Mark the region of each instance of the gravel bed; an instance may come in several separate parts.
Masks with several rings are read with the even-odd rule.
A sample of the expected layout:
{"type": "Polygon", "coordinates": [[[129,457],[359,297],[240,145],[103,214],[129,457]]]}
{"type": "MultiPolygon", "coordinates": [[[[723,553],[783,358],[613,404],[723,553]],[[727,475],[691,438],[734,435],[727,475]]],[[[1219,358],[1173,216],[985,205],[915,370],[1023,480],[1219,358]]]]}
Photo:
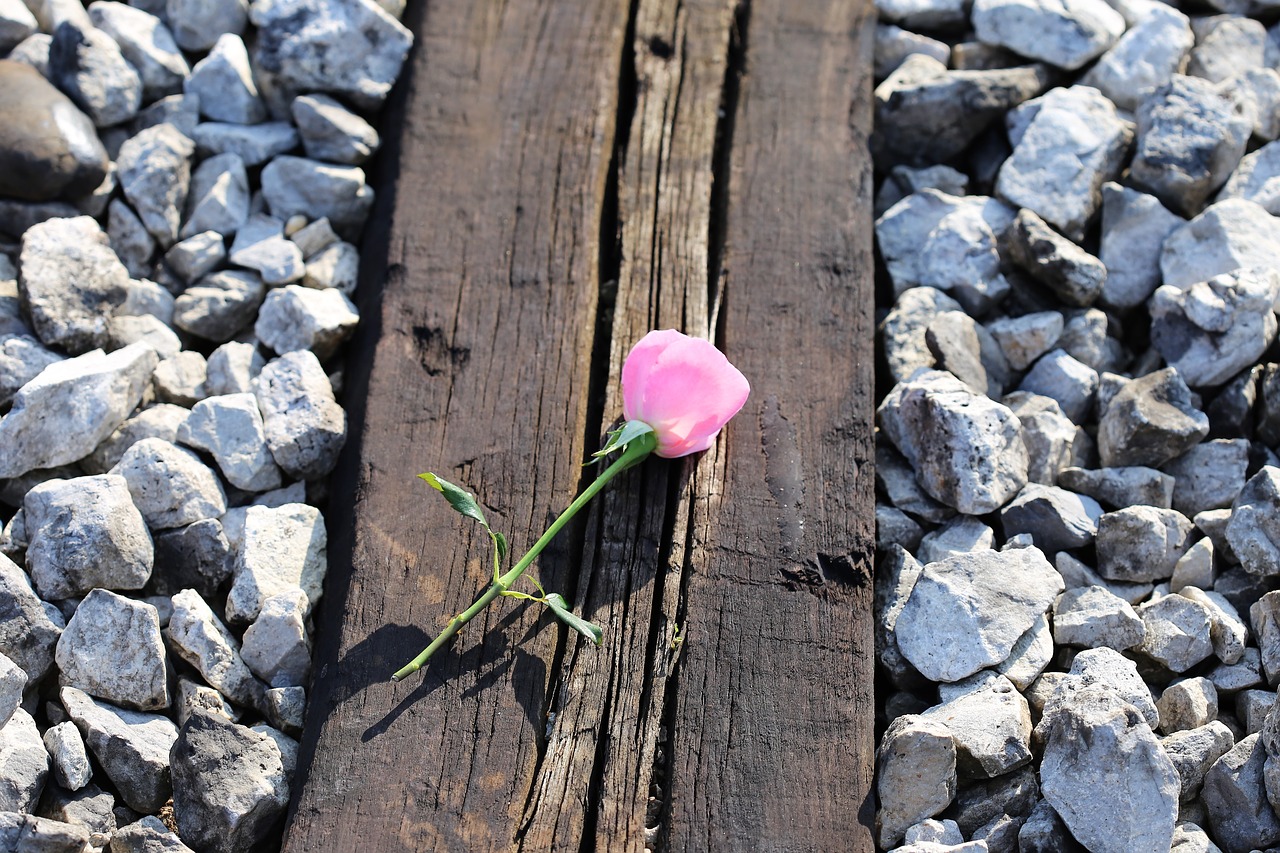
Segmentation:
{"type": "Polygon", "coordinates": [[[1142,0],[881,0],[876,38],[876,236],[881,260],[877,466],[878,844],[901,851],[1243,851],[1280,849],[1280,457],[1280,348],[1276,343],[1280,280],[1280,25],[1270,0],[1215,0],[1179,6],[1142,0]]]}
{"type": "Polygon", "coordinates": [[[0,0],[0,687],[0,850],[233,853],[277,849],[305,712],[312,646],[311,616],[326,572],[325,483],[346,437],[346,416],[335,399],[341,383],[340,349],[360,320],[351,298],[359,264],[356,242],[374,200],[363,169],[380,144],[372,124],[413,42],[396,0],[97,0],[0,0]]]}

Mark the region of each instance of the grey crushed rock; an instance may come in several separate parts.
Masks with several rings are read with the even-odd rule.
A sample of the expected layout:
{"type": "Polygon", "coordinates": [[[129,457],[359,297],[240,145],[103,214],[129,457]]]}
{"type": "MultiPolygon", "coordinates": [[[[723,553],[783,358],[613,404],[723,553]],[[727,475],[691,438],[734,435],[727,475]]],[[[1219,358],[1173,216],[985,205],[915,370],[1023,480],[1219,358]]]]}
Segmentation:
{"type": "Polygon", "coordinates": [[[53,479],[28,490],[23,502],[24,520],[28,542],[26,560],[35,588],[49,601],[82,596],[96,588],[107,590],[139,590],[150,577],[154,556],[153,545],[142,515],[134,505],[125,478],[108,474],[63,480],[53,479]]]}

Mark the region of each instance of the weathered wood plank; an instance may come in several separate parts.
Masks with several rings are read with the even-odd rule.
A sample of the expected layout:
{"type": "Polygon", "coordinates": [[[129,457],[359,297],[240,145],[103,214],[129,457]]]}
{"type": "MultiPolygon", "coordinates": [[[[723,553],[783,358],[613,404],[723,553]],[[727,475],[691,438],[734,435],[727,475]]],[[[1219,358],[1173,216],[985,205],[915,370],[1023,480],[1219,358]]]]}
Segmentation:
{"type": "Polygon", "coordinates": [[[385,205],[387,284],[380,296],[365,293],[367,324],[350,375],[354,438],[335,485],[333,548],[335,560],[304,756],[307,780],[285,843],[290,851],[370,849],[870,850],[872,717],[869,567],[872,548],[870,168],[867,153],[871,25],[867,0],[636,0],[626,54],[627,2],[434,0],[416,23],[420,46],[407,79],[395,204],[385,205]],[[621,410],[616,382],[627,348],[652,327],[713,336],[753,382],[754,395],[715,449],[692,460],[649,463],[617,480],[593,507],[583,538],[563,537],[536,567],[556,589],[577,589],[575,608],[606,627],[600,650],[571,638],[564,648],[536,608],[496,607],[480,618],[422,678],[394,688],[381,682],[486,583],[487,545],[411,477],[429,466],[474,490],[519,549],[570,499],[587,446],[590,397],[603,395],[606,423],[621,410]],[[606,379],[591,374],[599,279],[617,273],[606,379]],[[615,123],[623,130],[617,165],[617,250],[606,187],[615,123]]]}
{"type": "MultiPolygon", "coordinates": [[[[549,509],[564,507],[579,487],[599,285],[600,233],[617,110],[617,80],[628,14],[627,0],[436,0],[416,6],[418,45],[408,67],[394,204],[381,206],[386,232],[386,282],[379,294],[364,294],[366,326],[352,361],[370,364],[351,373],[354,427],[328,518],[335,534],[328,600],[323,605],[317,675],[303,751],[306,780],[285,839],[286,850],[506,850],[513,844],[539,761],[546,695],[559,634],[538,608],[510,606],[489,609],[419,678],[393,686],[386,677],[420,649],[448,615],[466,606],[488,580],[488,543],[413,476],[429,467],[481,494],[495,528],[508,532],[514,548],[526,547],[544,530],[549,509]]],[[[554,590],[573,580],[572,537],[564,537],[538,566],[554,590]]]]}
{"type": "MultiPolygon", "coordinates": [[[[685,551],[691,463],[651,461],[598,499],[589,527],[577,608],[607,629],[601,650],[577,644],[567,655],[536,797],[531,802],[522,850],[551,850],[558,840],[582,838],[599,850],[643,852],[662,815],[648,814],[670,677],[676,660],[675,637],[685,551]]],[[[613,419],[621,412],[619,369],[631,345],[652,328],[673,328],[708,337],[713,186],[717,139],[734,15],[734,0],[640,0],[632,37],[635,107],[618,181],[621,256],[604,418],[613,419]]]]}
{"type": "Polygon", "coordinates": [[[720,343],[753,384],[753,396],[697,472],[715,467],[712,485],[694,505],[684,630],[669,773],[669,850],[872,850],[873,653],[870,625],[873,540],[872,404],[873,265],[870,254],[871,166],[865,147],[870,80],[870,3],[844,0],[752,0],[744,25],[745,69],[732,125],[720,343]]]}

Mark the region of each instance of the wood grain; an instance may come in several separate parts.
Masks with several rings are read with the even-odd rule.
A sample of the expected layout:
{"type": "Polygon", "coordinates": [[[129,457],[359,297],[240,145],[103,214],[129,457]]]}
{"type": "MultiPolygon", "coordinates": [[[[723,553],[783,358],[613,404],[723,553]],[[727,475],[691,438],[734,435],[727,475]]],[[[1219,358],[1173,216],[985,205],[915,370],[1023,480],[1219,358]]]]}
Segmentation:
{"type": "Polygon", "coordinates": [[[365,262],[364,318],[348,380],[353,437],[334,483],[332,562],[302,768],[306,781],[290,818],[286,850],[870,851],[873,700],[870,571],[873,548],[871,174],[868,154],[872,9],[867,0],[544,0],[433,0],[412,24],[420,40],[400,93],[403,131],[383,159],[394,162],[365,262]],[[689,460],[653,460],[614,481],[580,526],[541,557],[534,571],[606,630],[600,649],[565,635],[534,608],[504,602],[476,621],[421,677],[393,687],[383,681],[486,584],[488,544],[412,476],[428,467],[476,492],[495,527],[527,546],[579,487],[579,461],[621,412],[617,382],[626,352],[648,329],[672,327],[714,339],[753,382],[753,396],[713,449],[689,460]]]}
{"type": "MultiPolygon", "coordinates": [[[[546,694],[559,633],[538,607],[496,606],[474,621],[422,677],[394,686],[386,679],[481,590],[490,573],[488,543],[414,475],[431,469],[480,495],[492,524],[522,550],[545,529],[548,512],[566,506],[579,487],[599,285],[600,230],[617,113],[618,76],[628,11],[623,0],[523,0],[509,3],[450,0],[416,6],[418,40],[407,74],[394,202],[381,225],[386,228],[386,282],[362,316],[374,319],[352,361],[369,360],[363,406],[345,460],[358,459],[337,479],[330,521],[337,531],[320,636],[337,639],[321,646],[304,748],[306,780],[285,842],[287,851],[506,850],[512,844],[540,757],[546,694]]],[[[554,590],[577,573],[568,536],[539,561],[538,570],[554,590]]]]}
{"type": "Polygon", "coordinates": [[[869,122],[869,6],[836,1],[753,0],[744,27],[745,61],[730,150],[720,341],[727,355],[753,380],[753,394],[705,466],[715,465],[714,484],[694,506],[683,648],[670,769],[670,850],[871,850],[873,718],[871,611],[873,539],[872,402],[871,166],[864,146],[869,122]]]}

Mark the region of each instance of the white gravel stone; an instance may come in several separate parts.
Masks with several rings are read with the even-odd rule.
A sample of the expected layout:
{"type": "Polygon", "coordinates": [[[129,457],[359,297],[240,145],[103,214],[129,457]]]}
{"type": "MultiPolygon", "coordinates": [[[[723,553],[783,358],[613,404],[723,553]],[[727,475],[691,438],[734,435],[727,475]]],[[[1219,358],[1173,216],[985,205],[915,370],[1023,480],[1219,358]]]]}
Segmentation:
{"type": "Polygon", "coordinates": [[[877,753],[877,786],[881,807],[877,814],[878,836],[881,847],[889,848],[901,841],[906,830],[921,820],[938,814],[949,805],[955,795],[957,784],[956,768],[957,750],[949,731],[943,723],[915,715],[904,715],[891,722],[880,743],[877,753]]]}
{"type": "Polygon", "coordinates": [[[1016,370],[1024,370],[1055,345],[1065,325],[1063,315],[1057,311],[1043,311],[1014,317],[1000,317],[985,324],[988,330],[996,340],[1011,367],[1016,370]]]}
{"type": "Polygon", "coordinates": [[[185,78],[191,70],[166,25],[154,15],[126,3],[96,0],[88,6],[88,14],[94,25],[105,32],[114,39],[123,55],[138,73],[142,84],[143,98],[145,103],[180,92],[185,78]]]}
{"type": "Polygon", "coordinates": [[[1175,732],[1161,739],[1161,745],[1178,771],[1181,781],[1181,799],[1184,803],[1198,796],[1206,773],[1212,765],[1235,745],[1235,738],[1231,731],[1220,721],[1215,720],[1197,728],[1175,732]]]}
{"type": "Polygon", "coordinates": [[[1037,618],[1033,625],[1015,644],[1008,657],[995,667],[996,671],[1005,676],[1021,691],[1025,691],[1040,675],[1050,662],[1054,653],[1054,645],[1052,632],[1047,613],[1037,618]]]}
{"type": "Polygon", "coordinates": [[[1054,349],[1038,359],[1019,385],[1019,390],[1051,398],[1056,401],[1064,414],[1075,423],[1082,423],[1092,404],[1099,385],[1098,372],[1061,349],[1054,349]]]}
{"type": "Polygon", "coordinates": [[[1196,46],[1190,52],[1186,73],[1220,83],[1239,77],[1251,69],[1263,67],[1266,31],[1260,22],[1242,17],[1217,18],[1201,19],[1196,46]]]}
{"type": "Polygon", "coordinates": [[[1172,594],[1141,604],[1138,610],[1147,631],[1140,651],[1173,672],[1181,674],[1213,654],[1211,631],[1212,617],[1206,606],[1181,595],[1172,594]]]}
{"type": "Polygon", "coordinates": [[[250,205],[250,193],[244,159],[238,153],[221,153],[207,158],[194,170],[191,179],[186,219],[181,232],[181,237],[190,238],[209,230],[226,237],[233,235],[247,219],[250,205]]]}
{"type": "Polygon", "coordinates": [[[259,95],[244,42],[238,34],[228,32],[220,36],[208,54],[193,67],[184,84],[185,93],[196,95],[199,99],[201,115],[209,120],[248,125],[264,121],[268,116],[267,108],[259,95]]]}
{"type": "Polygon", "coordinates": [[[317,509],[303,504],[289,504],[278,508],[250,507],[246,513],[242,540],[237,552],[233,584],[227,600],[227,621],[244,623],[255,620],[269,597],[301,588],[312,606],[319,600],[327,564],[327,536],[323,518],[317,509]]]}
{"type": "Polygon", "coordinates": [[[1130,308],[1141,304],[1161,284],[1160,259],[1164,241],[1185,220],[1166,209],[1156,197],[1131,188],[1109,183],[1102,186],[1101,244],[1099,258],[1108,269],[1100,297],[1102,304],[1118,308],[1130,308]]]}
{"type": "Polygon", "coordinates": [[[224,696],[241,707],[250,708],[261,708],[265,686],[255,678],[241,658],[239,644],[202,598],[193,590],[185,590],[173,596],[174,612],[164,633],[172,651],[198,671],[207,683],[214,687],[224,696]]]}
{"type": "Polygon", "coordinates": [[[1079,652],[1073,661],[1069,674],[1077,678],[1070,684],[1077,685],[1091,685],[1100,684],[1115,692],[1122,700],[1135,708],[1152,730],[1159,725],[1158,708],[1150,690],[1139,674],[1135,662],[1114,649],[1102,647],[1079,652]]]}
{"type": "Polygon", "coordinates": [[[181,351],[182,342],[175,332],[160,319],[151,315],[116,315],[108,321],[108,348],[113,350],[137,343],[144,343],[153,348],[163,360],[176,356],[181,351]]]}
{"type": "Polygon", "coordinates": [[[175,298],[170,292],[156,282],[145,279],[130,281],[125,302],[115,312],[117,316],[126,315],[152,315],[169,325],[172,321],[175,298]]]}
{"type": "Polygon", "coordinates": [[[1235,198],[1243,199],[1257,203],[1274,216],[1280,213],[1280,142],[1272,142],[1245,156],[1216,198],[1220,201],[1235,198]]]}
{"type": "Polygon", "coordinates": [[[190,283],[195,281],[216,269],[228,255],[222,235],[215,231],[209,230],[191,236],[173,245],[165,254],[165,261],[174,272],[185,282],[190,283]]]}
{"type": "Polygon", "coordinates": [[[1233,503],[1230,517],[1225,530],[1226,541],[1246,571],[1256,575],[1270,576],[1280,574],[1280,517],[1274,509],[1280,504],[1280,468],[1266,466],[1246,482],[1245,487],[1233,503]]]}
{"type": "Polygon", "coordinates": [[[19,0],[7,0],[0,4],[0,51],[8,51],[15,47],[26,39],[38,31],[38,22],[29,9],[19,0]]]}
{"type": "Polygon", "coordinates": [[[136,115],[142,103],[143,85],[141,78],[122,53],[119,45],[111,36],[86,21],[81,23],[65,22],[52,29],[53,38],[49,46],[48,78],[92,119],[95,126],[105,128],[128,121],[136,115]]]}
{"type": "Polygon", "coordinates": [[[314,353],[304,350],[283,355],[265,365],[255,382],[255,393],[265,424],[268,445],[278,465],[291,477],[308,480],[327,475],[332,469],[346,437],[346,414],[336,402],[328,379],[314,353]]]}
{"type": "Polygon", "coordinates": [[[252,5],[251,20],[260,31],[254,50],[255,68],[274,78],[273,84],[285,93],[322,92],[338,97],[360,109],[375,109],[382,104],[398,74],[414,38],[411,32],[370,0],[261,0],[252,5]]]}
{"type": "Polygon", "coordinates": [[[92,217],[81,217],[52,219],[33,226],[23,234],[18,291],[36,334],[44,344],[61,348],[78,355],[106,343],[108,338],[108,317],[125,299],[130,274],[110,249],[108,236],[92,217]]]}
{"type": "Polygon", "coordinates": [[[944,689],[943,701],[922,714],[923,718],[944,723],[956,744],[957,773],[968,778],[990,778],[1002,775],[1031,762],[1030,742],[1032,730],[1030,711],[1026,701],[1006,677],[989,673],[980,673],[944,689]]]}
{"type": "Polygon", "coordinates": [[[912,287],[927,286],[946,291],[967,304],[1007,292],[1008,284],[1000,270],[999,238],[1013,221],[1014,211],[998,200],[979,196],[960,198],[930,189],[908,196],[876,221],[876,235],[897,295],[912,287]]]}
{"type": "Polygon", "coordinates": [[[120,706],[142,711],[158,711],[168,708],[169,702],[166,669],[166,655],[156,608],[149,604],[124,597],[104,589],[95,589],[79,604],[58,641],[56,659],[65,683],[90,695],[120,706]]]}
{"type": "Polygon", "coordinates": [[[302,140],[307,156],[315,160],[348,165],[361,165],[377,150],[379,143],[378,133],[369,123],[328,95],[301,95],[292,102],[291,113],[302,140]]]}
{"type": "Polygon", "coordinates": [[[218,690],[185,678],[179,678],[174,703],[175,717],[180,727],[195,713],[204,713],[215,714],[233,722],[239,721],[241,716],[239,711],[225,700],[218,690]]]}
{"type": "Polygon", "coordinates": [[[358,236],[373,203],[374,190],[366,184],[364,171],[358,167],[332,165],[309,159],[291,156],[278,156],[262,170],[261,178],[263,195],[272,214],[282,219],[298,214],[314,217],[326,216],[337,232],[348,240],[358,236]]]}
{"type": "Polygon", "coordinates": [[[85,737],[86,742],[126,805],[138,812],[156,814],[170,796],[169,752],[178,734],[177,728],[167,717],[123,709],[95,699],[73,687],[62,687],[60,693],[63,707],[85,737]]]}
{"type": "Polygon", "coordinates": [[[1243,439],[1220,439],[1200,443],[1163,466],[1163,470],[1175,478],[1173,506],[1189,518],[1207,510],[1229,507],[1245,486],[1249,458],[1249,442],[1243,439]]]}
{"type": "Polygon", "coordinates": [[[1178,811],[1180,780],[1176,770],[1147,724],[1115,691],[1096,683],[1072,689],[1059,688],[1036,729],[1045,744],[1040,771],[1042,792],[1075,837],[1091,851],[1125,853],[1137,850],[1164,850],[1170,846],[1178,811]]]}
{"type": "Polygon", "coordinates": [[[195,714],[185,723],[173,749],[174,812],[181,837],[199,849],[221,853],[242,853],[261,848],[284,813],[289,799],[289,782],[281,749],[273,738],[213,715],[195,714]]]}
{"type": "Polygon", "coordinates": [[[127,481],[134,502],[152,530],[179,527],[204,519],[220,517],[226,510],[225,495],[216,475],[191,452],[158,438],[146,438],[131,446],[112,470],[127,481]]]}
{"type": "Polygon", "coordinates": [[[178,239],[181,216],[189,193],[191,159],[195,151],[195,144],[171,124],[163,123],[141,131],[122,144],[117,162],[118,176],[122,190],[140,219],[162,249],[166,249],[178,239]]]}
{"type": "Polygon", "coordinates": [[[969,516],[957,516],[924,536],[916,556],[922,565],[941,560],[958,553],[968,553],[980,550],[991,550],[994,546],[994,531],[980,520],[969,516]]]}
{"type": "Polygon", "coordinates": [[[298,350],[311,350],[321,360],[327,359],[354,331],[359,319],[355,307],[343,293],[335,289],[319,290],[293,285],[269,291],[260,311],[255,330],[258,339],[281,354],[298,350]]]}
{"type": "Polygon", "coordinates": [[[1250,69],[1233,84],[1240,86],[1240,97],[1251,102],[1245,109],[1251,109],[1254,114],[1253,135],[1263,140],[1272,141],[1280,137],[1280,72],[1271,67],[1250,69]]]}
{"type": "Polygon", "coordinates": [[[1215,721],[1218,715],[1218,698],[1216,689],[1209,679],[1202,677],[1194,677],[1175,681],[1166,688],[1157,702],[1160,719],[1160,731],[1165,734],[1199,728],[1215,721]]]}
{"type": "Polygon", "coordinates": [[[1223,848],[1232,851],[1270,848],[1280,842],[1280,822],[1267,799],[1263,779],[1263,770],[1266,754],[1256,734],[1244,738],[1214,763],[1205,775],[1202,795],[1215,837],[1223,848]]]}
{"type": "Polygon", "coordinates": [[[1058,597],[1053,610],[1053,638],[1058,644],[1080,646],[1088,648],[1106,647],[1121,651],[1140,645],[1145,637],[1145,628],[1142,620],[1129,603],[1099,585],[1069,589],[1058,597]]]}
{"type": "Polygon", "coordinates": [[[22,702],[24,691],[28,683],[28,677],[25,671],[6,655],[0,652],[0,729],[5,725],[22,702]]]}
{"type": "Polygon", "coordinates": [[[275,727],[296,738],[301,735],[305,718],[306,702],[305,688],[300,687],[284,687],[267,690],[266,699],[267,705],[266,716],[275,727]]]}
{"type": "MultiPolygon", "coordinates": [[[[1010,260],[1050,290],[1059,299],[1072,306],[1090,306],[1098,297],[1105,281],[1106,269],[1102,262],[1053,229],[1031,209],[1024,207],[1018,213],[1006,236],[1007,255],[1010,260]]],[[[1051,198],[1048,205],[1038,205],[1047,208],[1054,203],[1051,198]]],[[[1034,203],[1034,199],[1026,198],[1023,202],[1034,203]]],[[[1057,215],[1063,212],[1050,210],[1051,214],[1057,215]]],[[[1007,167],[1000,174],[1007,174],[1007,167]]]]}
{"type": "Polygon", "coordinates": [[[1099,456],[1104,467],[1115,467],[1159,465],[1184,453],[1205,438],[1209,429],[1208,419],[1198,407],[1181,375],[1172,367],[1146,374],[1128,383],[1110,399],[1100,417],[1097,435],[1099,456]]]}
{"type": "Polygon", "coordinates": [[[1165,580],[1171,577],[1177,562],[1189,547],[1193,523],[1176,510],[1137,505],[1105,514],[1099,518],[1096,542],[1099,574],[1110,580],[1132,582],[1165,580]]]}
{"type": "Polygon", "coordinates": [[[45,347],[36,339],[27,335],[0,335],[0,408],[10,405],[17,391],[50,364],[62,360],[63,356],[45,347]]]}
{"type": "Polygon", "coordinates": [[[339,242],[316,252],[307,259],[302,285],[310,288],[321,289],[337,289],[349,297],[354,294],[358,282],[360,259],[359,250],[353,245],[346,242],[339,242]]]}
{"type": "Polygon", "coordinates": [[[896,383],[906,381],[921,367],[931,368],[936,366],[936,358],[928,347],[927,330],[933,319],[940,313],[961,309],[960,304],[935,287],[910,287],[901,293],[894,306],[880,324],[879,333],[890,375],[896,383]]]}
{"type": "Polygon", "coordinates": [[[1009,502],[1000,510],[1001,523],[1006,536],[1011,537],[1020,534],[1029,534],[1036,546],[1047,553],[1083,547],[1091,543],[1097,531],[1098,520],[1105,512],[1093,498],[1053,486],[1029,483],[1009,502]]]}
{"type": "Polygon", "coordinates": [[[1214,564],[1214,541],[1206,537],[1193,543],[1175,565],[1174,572],[1170,580],[1171,592],[1178,592],[1185,587],[1190,586],[1202,589],[1212,589],[1217,574],[1214,564]]]}
{"type": "Polygon", "coordinates": [[[1027,57],[1044,61],[1067,70],[1076,70],[1104,52],[1118,40],[1125,30],[1124,19],[1102,0],[975,0],[972,12],[972,23],[978,39],[984,43],[1001,46],[1027,57]]]}
{"type": "Polygon", "coordinates": [[[296,130],[290,123],[272,121],[253,125],[243,125],[221,122],[203,122],[195,128],[193,137],[201,154],[233,154],[240,157],[245,167],[254,167],[267,162],[277,155],[297,147],[300,141],[296,130]]]}
{"type": "Polygon", "coordinates": [[[1210,616],[1210,632],[1214,653],[1220,661],[1226,664],[1234,664],[1243,659],[1249,634],[1247,627],[1230,601],[1214,590],[1203,590],[1194,586],[1185,586],[1176,593],[1204,606],[1210,616]]]}
{"type": "Polygon", "coordinates": [[[206,386],[211,396],[233,394],[253,391],[252,383],[266,362],[252,344],[232,341],[219,347],[208,357],[206,386]]]}
{"type": "Polygon", "coordinates": [[[903,548],[890,546],[877,568],[875,579],[874,640],[877,659],[894,684],[903,688],[920,685],[921,677],[902,655],[897,645],[895,633],[897,619],[922,569],[922,565],[903,548]]]}
{"type": "Polygon", "coordinates": [[[1280,268],[1276,260],[1280,250],[1280,220],[1270,214],[1259,204],[1240,198],[1230,198],[1215,203],[1194,219],[1172,232],[1166,239],[1161,256],[1161,270],[1165,285],[1184,288],[1242,268],[1280,268]]]}
{"type": "Polygon", "coordinates": [[[170,442],[176,442],[177,429],[189,414],[187,409],[170,404],[159,404],[143,410],[127,420],[102,442],[98,446],[93,453],[80,462],[81,467],[92,474],[105,474],[118,463],[127,449],[141,439],[151,437],[161,438],[170,442]]]}
{"type": "Polygon", "coordinates": [[[1036,548],[1028,548],[1002,552],[986,551],[954,556],[924,568],[897,620],[895,634],[901,652],[927,679],[954,682],[1007,658],[1020,637],[1047,611],[1063,585],[1061,577],[1036,548]]]}
{"type": "Polygon", "coordinates": [[[174,324],[178,329],[205,340],[224,344],[253,321],[265,295],[266,289],[260,277],[255,273],[232,271],[220,271],[207,276],[185,290],[175,301],[174,324]]]}
{"type": "Polygon", "coordinates": [[[1056,401],[1051,398],[1023,391],[1018,391],[1004,397],[1002,401],[1018,418],[1021,424],[1023,441],[1028,453],[1028,483],[1050,486],[1058,482],[1060,472],[1070,464],[1073,446],[1079,430],[1065,415],[1056,401]]]}
{"type": "Polygon", "coordinates": [[[1162,4],[1152,4],[1152,8],[1137,22],[1127,30],[1082,78],[1082,82],[1099,90],[1118,107],[1129,112],[1136,111],[1143,100],[1155,90],[1167,84],[1179,70],[1194,42],[1193,34],[1187,16],[1162,4]]]}
{"type": "Polygon", "coordinates": [[[165,7],[165,16],[173,28],[173,35],[180,46],[186,50],[194,52],[206,51],[213,47],[224,33],[242,34],[248,21],[249,0],[167,0],[165,7]]]}
{"type": "MultiPolygon", "coordinates": [[[[1208,80],[1175,74],[1169,83],[1158,88],[1138,107],[1136,148],[1130,175],[1134,184],[1158,197],[1162,203],[1176,213],[1188,216],[1196,214],[1210,194],[1224,183],[1243,155],[1253,122],[1241,102],[1208,80]]],[[[1176,283],[1169,279],[1167,267],[1165,283],[1176,283]]]]}
{"type": "MultiPolygon", "coordinates": [[[[891,24],[880,23],[876,25],[874,56],[874,78],[881,81],[896,69],[908,56],[914,54],[924,54],[946,65],[951,55],[951,48],[946,43],[891,24]]],[[[885,3],[878,10],[882,18],[886,15],[885,3]]],[[[964,17],[963,7],[960,18],[964,17]]]]}
{"type": "Polygon", "coordinates": [[[57,608],[42,602],[35,592],[26,574],[8,557],[0,553],[0,613],[4,613],[4,619],[0,621],[0,651],[21,667],[32,684],[39,682],[52,666],[57,639],[65,623],[57,608]]]}
{"type": "Polygon", "coordinates": [[[895,386],[878,410],[881,427],[911,464],[922,487],[932,497],[967,514],[983,514],[997,508],[1027,484],[1027,452],[1020,435],[1020,422],[1007,407],[974,393],[949,374],[937,371],[924,371],[911,380],[895,386]]]}
{"type": "Polygon", "coordinates": [[[50,759],[35,721],[25,710],[18,708],[0,732],[0,811],[29,813],[34,812],[48,776],[50,759]]]}
{"type": "Polygon", "coordinates": [[[1012,154],[1000,171],[996,187],[997,194],[1012,205],[1030,209],[1072,239],[1079,240],[1101,204],[1101,185],[1117,177],[1133,137],[1133,125],[1118,116],[1114,105],[1095,89],[1088,86],[1055,89],[1014,109],[1006,120],[1010,127],[1021,129],[1012,154]]]}
{"type": "Polygon", "coordinates": [[[52,773],[59,785],[69,791],[77,791],[88,785],[92,777],[92,772],[83,738],[73,722],[62,722],[47,729],[43,736],[43,741],[50,756],[52,773]]]}
{"type": "Polygon", "coordinates": [[[267,491],[281,486],[281,475],[266,445],[264,425],[254,396],[248,392],[207,398],[193,405],[190,415],[178,431],[178,441],[196,449],[210,452],[223,474],[233,486],[250,491],[267,491]]]}
{"type": "Polygon", "coordinates": [[[83,596],[94,588],[132,590],[141,588],[150,576],[154,558],[152,542],[142,516],[133,503],[125,478],[108,474],[45,482],[27,492],[23,504],[27,538],[27,565],[37,590],[48,600],[83,596]]]}
{"type": "Polygon", "coordinates": [[[306,615],[310,609],[310,603],[302,589],[292,589],[270,596],[265,600],[257,617],[244,633],[241,656],[252,672],[273,688],[305,685],[310,674],[311,662],[311,647],[306,628],[306,615]]]}
{"type": "Polygon", "coordinates": [[[334,232],[327,218],[321,217],[292,233],[286,228],[289,239],[296,243],[308,261],[315,255],[339,242],[340,238],[334,232]]]}
{"type": "Polygon", "coordinates": [[[154,241],[141,221],[124,200],[117,198],[109,202],[107,232],[111,247],[131,276],[144,276],[150,273],[150,261],[155,249],[154,241]]]}
{"type": "Polygon", "coordinates": [[[197,350],[183,350],[170,357],[163,359],[157,366],[153,376],[153,385],[157,399],[165,403],[189,407],[208,396],[205,384],[206,374],[206,360],[197,350]]]}
{"type": "Polygon", "coordinates": [[[110,845],[111,853],[193,853],[190,848],[186,845],[156,817],[148,815],[137,821],[121,828],[112,834],[110,845]]]}
{"type": "Polygon", "coordinates": [[[305,268],[302,253],[298,246],[283,236],[283,220],[263,214],[254,214],[238,230],[230,251],[230,259],[233,264],[258,271],[266,285],[283,285],[303,279],[305,268]]]}

